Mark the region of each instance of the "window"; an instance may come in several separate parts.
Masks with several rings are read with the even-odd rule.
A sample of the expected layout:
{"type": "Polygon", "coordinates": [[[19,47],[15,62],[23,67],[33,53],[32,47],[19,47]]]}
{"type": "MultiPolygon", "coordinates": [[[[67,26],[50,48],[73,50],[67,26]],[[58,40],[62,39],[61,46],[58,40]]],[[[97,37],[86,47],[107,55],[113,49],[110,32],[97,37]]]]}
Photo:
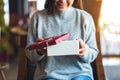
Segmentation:
{"type": "Polygon", "coordinates": [[[44,5],[46,0],[37,0],[37,9],[40,10],[44,9],[44,5]]]}
{"type": "Polygon", "coordinates": [[[120,54],[120,8],[119,10],[120,4],[119,6],[120,0],[103,0],[101,11],[100,21],[101,33],[101,47],[102,45],[101,50],[103,55],[110,54],[110,55],[112,54],[116,54],[114,55],[119,54],[120,54]]]}
{"type": "Polygon", "coordinates": [[[5,23],[7,25],[9,25],[9,4],[8,0],[3,0],[4,2],[4,7],[5,15],[4,13],[5,23]]]}

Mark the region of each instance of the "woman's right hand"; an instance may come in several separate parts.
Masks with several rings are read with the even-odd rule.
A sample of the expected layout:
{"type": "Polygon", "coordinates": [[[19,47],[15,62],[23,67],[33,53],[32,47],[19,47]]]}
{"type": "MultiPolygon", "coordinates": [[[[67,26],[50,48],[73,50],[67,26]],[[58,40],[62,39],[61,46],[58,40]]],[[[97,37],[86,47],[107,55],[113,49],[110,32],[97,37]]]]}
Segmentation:
{"type": "Polygon", "coordinates": [[[80,39],[76,39],[79,41],[79,54],[77,54],[81,57],[83,57],[84,56],[86,52],[86,48],[85,44],[83,40],[79,38],[80,39]]]}
{"type": "MultiPolygon", "coordinates": [[[[43,49],[36,49],[37,53],[41,55],[42,54],[46,55],[47,53],[47,49],[45,48],[41,48],[43,49]]],[[[37,40],[36,38],[36,43],[40,42],[44,40],[44,38],[38,38],[37,40]]]]}

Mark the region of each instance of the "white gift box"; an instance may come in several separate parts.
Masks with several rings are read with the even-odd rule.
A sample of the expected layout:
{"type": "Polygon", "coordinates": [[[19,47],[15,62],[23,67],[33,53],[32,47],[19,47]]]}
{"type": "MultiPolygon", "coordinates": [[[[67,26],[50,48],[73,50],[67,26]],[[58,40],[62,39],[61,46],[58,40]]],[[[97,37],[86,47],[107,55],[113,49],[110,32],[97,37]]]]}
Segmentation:
{"type": "Polygon", "coordinates": [[[74,55],[79,54],[79,42],[76,40],[70,40],[66,41],[62,41],[61,43],[55,45],[49,46],[47,48],[47,55],[50,56],[56,56],[69,55],[74,55]]]}

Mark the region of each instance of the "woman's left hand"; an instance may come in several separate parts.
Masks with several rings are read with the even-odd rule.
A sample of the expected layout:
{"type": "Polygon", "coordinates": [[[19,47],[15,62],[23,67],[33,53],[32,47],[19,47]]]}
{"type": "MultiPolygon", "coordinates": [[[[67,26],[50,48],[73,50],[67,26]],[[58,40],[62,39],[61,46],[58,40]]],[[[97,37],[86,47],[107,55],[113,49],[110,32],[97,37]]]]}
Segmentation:
{"type": "Polygon", "coordinates": [[[79,42],[79,54],[77,54],[81,57],[83,57],[85,55],[86,49],[85,44],[82,39],[77,39],[79,42]]]}
{"type": "MultiPolygon", "coordinates": [[[[38,54],[42,54],[47,55],[47,49],[45,48],[41,48],[43,49],[36,49],[36,50],[38,54]]],[[[36,43],[40,42],[44,40],[44,38],[38,38],[37,40],[36,38],[36,43]]]]}

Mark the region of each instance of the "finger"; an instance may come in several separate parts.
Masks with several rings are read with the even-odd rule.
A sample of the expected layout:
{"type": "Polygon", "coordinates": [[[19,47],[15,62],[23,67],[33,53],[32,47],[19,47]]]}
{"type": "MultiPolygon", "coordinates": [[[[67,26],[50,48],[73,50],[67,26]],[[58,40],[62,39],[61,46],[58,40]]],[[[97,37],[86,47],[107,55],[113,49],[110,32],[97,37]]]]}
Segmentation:
{"type": "Polygon", "coordinates": [[[79,50],[79,56],[84,56],[85,54],[86,49],[84,48],[83,48],[79,50]]]}
{"type": "Polygon", "coordinates": [[[75,55],[81,57],[82,57],[86,54],[80,53],[78,54],[75,55]]]}
{"type": "Polygon", "coordinates": [[[78,39],[79,43],[79,48],[85,48],[85,45],[82,39],[78,39]]]}
{"type": "Polygon", "coordinates": [[[85,55],[83,54],[78,54],[78,56],[83,57],[85,55]]]}
{"type": "Polygon", "coordinates": [[[47,49],[41,49],[41,51],[42,53],[47,54],[47,49]]]}
{"type": "Polygon", "coordinates": [[[86,49],[87,48],[83,48],[79,49],[79,52],[85,51],[86,49]]]}
{"type": "Polygon", "coordinates": [[[35,40],[37,41],[35,42],[39,42],[45,39],[43,38],[39,38],[35,40]]]}
{"type": "Polygon", "coordinates": [[[82,39],[79,39],[80,47],[83,48],[85,47],[85,45],[82,39]]]}
{"type": "Polygon", "coordinates": [[[47,54],[47,49],[37,49],[37,52],[39,52],[43,54],[47,54]]]}
{"type": "Polygon", "coordinates": [[[47,48],[42,48],[44,49],[40,49],[42,53],[47,54],[47,48]]]}

